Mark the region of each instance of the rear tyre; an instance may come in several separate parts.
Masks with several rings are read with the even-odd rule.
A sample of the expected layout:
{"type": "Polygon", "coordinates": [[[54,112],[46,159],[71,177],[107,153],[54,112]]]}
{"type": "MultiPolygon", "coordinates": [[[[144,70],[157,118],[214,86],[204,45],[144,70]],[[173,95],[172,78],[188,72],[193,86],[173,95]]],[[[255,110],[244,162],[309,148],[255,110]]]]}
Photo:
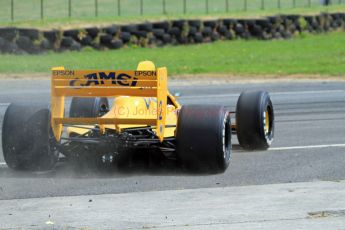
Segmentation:
{"type": "Polygon", "coordinates": [[[176,136],[177,146],[177,152],[178,158],[186,168],[193,171],[217,173],[225,171],[229,165],[231,153],[231,124],[229,112],[221,106],[205,105],[189,105],[182,107],[179,113],[176,136]]]}
{"type": "Polygon", "coordinates": [[[49,170],[53,168],[57,162],[59,154],[54,145],[55,143],[55,139],[52,133],[50,122],[50,113],[49,108],[35,105],[17,104],[11,104],[7,109],[4,117],[2,131],[2,144],[4,157],[5,161],[10,168],[17,170],[23,170],[40,171],[49,170]]]}
{"type": "Polygon", "coordinates": [[[236,114],[236,124],[237,136],[240,144],[244,149],[253,150],[257,149],[262,150],[268,149],[273,140],[274,136],[274,112],[272,103],[268,93],[260,91],[258,92],[243,92],[240,96],[237,103],[236,114]]]}
{"type": "Polygon", "coordinates": [[[109,103],[107,98],[92,98],[74,97],[71,102],[69,115],[74,118],[81,117],[99,117],[103,115],[108,112],[109,108],[109,103]]]}

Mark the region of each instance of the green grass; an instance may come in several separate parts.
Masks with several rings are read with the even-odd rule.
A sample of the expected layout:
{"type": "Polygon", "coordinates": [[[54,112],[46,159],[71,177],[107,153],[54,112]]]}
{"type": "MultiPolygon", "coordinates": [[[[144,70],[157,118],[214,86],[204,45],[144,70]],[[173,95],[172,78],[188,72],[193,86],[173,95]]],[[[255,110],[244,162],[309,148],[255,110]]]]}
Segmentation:
{"type": "Polygon", "coordinates": [[[11,22],[11,0],[0,0],[0,26],[32,26],[45,28],[48,27],[58,27],[72,24],[83,25],[105,23],[124,23],[130,21],[159,20],[163,19],[182,18],[226,17],[255,17],[280,13],[318,13],[321,11],[328,11],[332,12],[337,11],[345,12],[345,4],[339,5],[339,0],[333,0],[334,5],[326,7],[320,6],[320,0],[310,0],[310,8],[309,5],[309,0],[295,0],[295,9],[293,5],[294,0],[264,0],[264,10],[261,9],[261,0],[247,0],[246,12],[245,7],[244,0],[228,0],[229,4],[227,13],[225,5],[226,0],[209,0],[209,11],[207,15],[205,8],[205,0],[186,0],[187,4],[187,14],[183,14],[183,0],[166,0],[166,15],[163,14],[162,0],[143,0],[143,15],[140,15],[140,0],[121,0],[121,17],[118,16],[117,0],[98,0],[98,18],[95,17],[95,0],[72,0],[72,19],[68,18],[68,0],[44,0],[44,20],[40,21],[40,4],[41,0],[15,0],[14,9],[14,22],[11,22]],[[278,7],[278,1],[280,1],[280,10],[278,7]]]}
{"type": "Polygon", "coordinates": [[[0,55],[0,73],[49,73],[49,69],[54,66],[62,66],[73,69],[134,69],[139,61],[144,60],[152,60],[159,66],[167,66],[171,75],[182,74],[192,74],[219,73],[245,75],[272,75],[309,74],[334,75],[345,75],[345,32],[334,32],[334,33],[319,35],[305,35],[289,40],[259,41],[255,40],[247,41],[242,40],[232,41],[224,41],[207,44],[158,48],[124,48],[119,50],[105,51],[93,51],[89,50],[81,52],[49,53],[49,54],[33,56],[27,55],[22,56],[10,55],[0,55]]]}

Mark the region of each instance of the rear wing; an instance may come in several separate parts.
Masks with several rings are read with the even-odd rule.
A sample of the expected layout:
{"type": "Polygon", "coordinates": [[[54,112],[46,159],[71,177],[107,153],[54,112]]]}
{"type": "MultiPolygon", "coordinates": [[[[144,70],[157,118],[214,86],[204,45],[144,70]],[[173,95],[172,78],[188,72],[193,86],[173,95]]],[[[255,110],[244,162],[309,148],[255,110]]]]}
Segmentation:
{"type": "MultiPolygon", "coordinates": [[[[114,125],[123,124],[156,126],[156,134],[160,141],[163,141],[166,120],[167,102],[168,89],[167,88],[167,71],[166,67],[149,70],[126,71],[120,70],[67,70],[62,67],[52,68],[51,89],[51,124],[55,139],[60,141],[64,125],[99,125],[103,131],[103,125],[114,124],[114,125]],[[128,96],[151,97],[157,98],[157,115],[156,119],[150,119],[144,118],[140,119],[126,118],[104,118],[100,117],[94,118],[75,118],[65,117],[65,97],[114,97],[116,96],[128,96]]],[[[145,63],[151,68],[154,63],[145,63]]]]}

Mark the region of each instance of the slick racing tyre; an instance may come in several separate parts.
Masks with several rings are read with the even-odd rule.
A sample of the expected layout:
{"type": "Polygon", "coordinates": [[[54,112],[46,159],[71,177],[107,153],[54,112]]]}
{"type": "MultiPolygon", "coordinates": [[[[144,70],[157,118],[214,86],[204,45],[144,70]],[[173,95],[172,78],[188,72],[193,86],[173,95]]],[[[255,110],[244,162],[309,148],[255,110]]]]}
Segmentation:
{"type": "Polygon", "coordinates": [[[179,113],[177,127],[176,139],[177,143],[177,154],[180,161],[186,168],[193,171],[217,173],[225,171],[229,165],[231,152],[231,124],[229,112],[222,106],[204,105],[188,105],[182,107],[179,113]]]}
{"type": "Polygon", "coordinates": [[[274,112],[272,103],[268,93],[259,91],[261,92],[243,92],[240,96],[237,103],[236,112],[236,124],[237,136],[240,144],[244,149],[253,150],[263,150],[269,148],[273,140],[274,136],[274,112]]]}
{"type": "Polygon", "coordinates": [[[70,117],[78,118],[79,117],[99,117],[103,115],[108,112],[109,108],[109,103],[107,98],[89,98],[77,97],[73,97],[71,102],[69,114],[70,117]]]}
{"type": "Polygon", "coordinates": [[[10,168],[17,170],[23,170],[40,171],[49,170],[53,168],[57,162],[59,154],[55,147],[55,139],[52,133],[50,122],[50,112],[48,107],[34,105],[20,104],[11,104],[7,109],[4,117],[2,131],[2,144],[4,157],[5,161],[10,168]]]}

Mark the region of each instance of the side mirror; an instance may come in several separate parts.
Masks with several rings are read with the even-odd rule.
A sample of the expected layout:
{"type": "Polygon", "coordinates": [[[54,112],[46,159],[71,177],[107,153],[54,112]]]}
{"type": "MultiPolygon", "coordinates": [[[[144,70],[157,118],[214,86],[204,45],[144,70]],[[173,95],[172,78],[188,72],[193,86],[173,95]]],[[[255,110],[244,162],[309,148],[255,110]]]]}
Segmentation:
{"type": "Polygon", "coordinates": [[[181,96],[181,93],[180,92],[176,92],[173,94],[175,98],[177,98],[181,96]]]}

